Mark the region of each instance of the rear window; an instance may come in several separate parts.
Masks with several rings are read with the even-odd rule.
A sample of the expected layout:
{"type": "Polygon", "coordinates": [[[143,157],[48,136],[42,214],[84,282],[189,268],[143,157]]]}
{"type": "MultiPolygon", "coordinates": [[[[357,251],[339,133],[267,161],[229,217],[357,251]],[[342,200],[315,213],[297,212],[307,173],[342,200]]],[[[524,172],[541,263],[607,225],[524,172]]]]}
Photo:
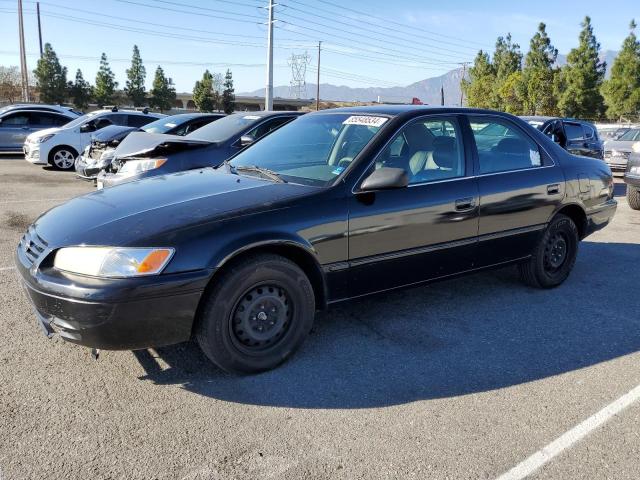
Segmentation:
{"type": "Polygon", "coordinates": [[[570,123],[565,122],[564,125],[566,136],[569,141],[582,140],[584,139],[584,135],[582,127],[580,124],[570,123]]]}

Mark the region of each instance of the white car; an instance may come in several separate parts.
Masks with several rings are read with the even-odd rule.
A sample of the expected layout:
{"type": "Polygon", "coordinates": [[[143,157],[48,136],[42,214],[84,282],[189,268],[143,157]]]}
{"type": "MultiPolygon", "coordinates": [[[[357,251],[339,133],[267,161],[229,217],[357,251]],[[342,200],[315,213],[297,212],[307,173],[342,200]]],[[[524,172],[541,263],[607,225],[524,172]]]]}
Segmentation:
{"type": "Polygon", "coordinates": [[[141,127],[164,116],[156,113],[149,113],[146,109],[142,111],[130,110],[119,110],[115,108],[110,110],[99,110],[89,113],[70,122],[61,127],[42,130],[33,133],[27,136],[23,148],[25,159],[33,164],[46,165],[51,165],[55,168],[63,170],[73,169],[76,157],[90,144],[92,133],[110,125],[115,125],[141,127]]]}

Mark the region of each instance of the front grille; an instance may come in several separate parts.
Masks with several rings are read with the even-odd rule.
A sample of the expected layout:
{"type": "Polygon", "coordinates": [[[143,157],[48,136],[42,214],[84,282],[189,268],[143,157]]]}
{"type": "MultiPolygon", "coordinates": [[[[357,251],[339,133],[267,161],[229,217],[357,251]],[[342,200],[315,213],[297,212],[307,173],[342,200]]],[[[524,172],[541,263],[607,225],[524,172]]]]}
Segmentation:
{"type": "Polygon", "coordinates": [[[20,242],[20,248],[32,265],[41,259],[45,253],[48,245],[46,241],[39,236],[35,231],[32,225],[23,236],[20,242]]]}
{"type": "Polygon", "coordinates": [[[619,152],[621,151],[616,152],[616,156],[611,153],[613,152],[609,150],[604,152],[604,157],[607,159],[611,159],[628,160],[630,156],[630,152],[619,152]]]}
{"type": "Polygon", "coordinates": [[[104,147],[100,147],[95,145],[92,145],[90,152],[90,157],[95,160],[100,160],[101,156],[104,151],[104,147]]]}

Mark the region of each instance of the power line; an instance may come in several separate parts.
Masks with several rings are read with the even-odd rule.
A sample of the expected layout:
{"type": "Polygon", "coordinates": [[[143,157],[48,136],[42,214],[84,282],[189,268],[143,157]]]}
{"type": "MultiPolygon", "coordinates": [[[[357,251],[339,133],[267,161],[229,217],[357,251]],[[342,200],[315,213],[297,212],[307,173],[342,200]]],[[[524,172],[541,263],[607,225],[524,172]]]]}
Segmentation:
{"type": "Polygon", "coordinates": [[[418,27],[416,27],[398,22],[391,19],[373,15],[368,12],[359,11],[342,5],[338,5],[328,0],[316,0],[322,3],[332,6],[334,8],[351,12],[358,15],[362,15],[379,20],[383,22],[409,29],[411,29],[437,36],[471,44],[474,44],[481,47],[488,47],[489,45],[478,42],[466,40],[460,38],[431,31],[418,27]]]}

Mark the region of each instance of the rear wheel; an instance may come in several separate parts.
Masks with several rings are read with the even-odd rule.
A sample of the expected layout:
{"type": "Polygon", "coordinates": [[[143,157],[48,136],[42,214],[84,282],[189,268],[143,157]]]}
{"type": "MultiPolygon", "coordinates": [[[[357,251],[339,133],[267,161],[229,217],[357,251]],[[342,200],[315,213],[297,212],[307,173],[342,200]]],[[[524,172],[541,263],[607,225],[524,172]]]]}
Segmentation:
{"type": "Polygon", "coordinates": [[[577,228],[572,219],[559,213],[553,219],[538,242],[530,259],[519,265],[521,279],[528,285],[539,288],[553,288],[563,283],[569,275],[575,263],[578,249],[579,237],[577,228]]]}
{"type": "Polygon", "coordinates": [[[640,189],[630,185],[627,185],[627,191],[626,195],[630,207],[635,210],[640,210],[640,189]]]}
{"type": "Polygon", "coordinates": [[[56,148],[52,150],[49,156],[49,163],[55,168],[61,170],[68,170],[74,167],[75,160],[77,156],[77,152],[73,148],[65,146],[61,146],[56,148]]]}
{"type": "Polygon", "coordinates": [[[246,258],[238,263],[214,281],[215,285],[205,300],[196,329],[196,338],[201,348],[208,358],[222,369],[234,373],[254,373],[274,368],[287,359],[302,343],[311,329],[315,312],[314,290],[304,272],[294,263],[285,258],[275,255],[260,255],[246,258]]]}

